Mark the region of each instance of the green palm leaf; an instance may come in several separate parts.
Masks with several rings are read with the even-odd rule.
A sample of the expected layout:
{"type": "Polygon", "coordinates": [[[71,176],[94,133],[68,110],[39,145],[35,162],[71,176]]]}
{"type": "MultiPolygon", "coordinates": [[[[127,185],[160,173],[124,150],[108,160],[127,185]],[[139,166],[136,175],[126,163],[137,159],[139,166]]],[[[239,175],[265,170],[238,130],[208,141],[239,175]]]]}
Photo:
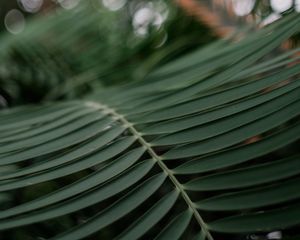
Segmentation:
{"type": "Polygon", "coordinates": [[[0,191],[10,195],[47,183],[55,183],[54,189],[24,202],[11,203],[9,208],[2,210],[0,214],[0,230],[9,230],[66,216],[72,220],[69,228],[44,237],[54,239],[82,239],[92,235],[100,238],[135,239],[143,237],[149,239],[221,239],[220,234],[232,233],[229,238],[241,234],[289,229],[300,225],[299,186],[300,163],[298,150],[284,150],[299,141],[300,131],[299,119],[300,109],[300,66],[294,63],[297,58],[291,57],[292,51],[268,60],[268,54],[284,41],[299,30],[300,19],[298,14],[290,14],[281,20],[233,44],[223,40],[168,64],[149,74],[144,81],[123,86],[99,90],[81,100],[49,103],[38,106],[26,106],[0,112],[0,165],[7,168],[0,174],[0,191]],[[77,215],[86,212],[84,221],[78,221],[77,215]],[[106,231],[117,231],[106,237],[106,231]]]}

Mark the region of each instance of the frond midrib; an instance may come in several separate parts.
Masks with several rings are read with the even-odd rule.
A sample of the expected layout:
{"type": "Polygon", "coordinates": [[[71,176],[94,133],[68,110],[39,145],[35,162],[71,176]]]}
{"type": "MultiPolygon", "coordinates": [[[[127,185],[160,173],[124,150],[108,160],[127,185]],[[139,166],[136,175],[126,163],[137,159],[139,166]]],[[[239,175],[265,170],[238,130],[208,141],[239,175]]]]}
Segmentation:
{"type": "Polygon", "coordinates": [[[90,102],[86,102],[86,105],[103,111],[105,114],[110,115],[116,120],[120,121],[126,129],[128,129],[131,133],[137,140],[146,150],[152,158],[159,166],[168,177],[174,185],[179,192],[186,203],[192,212],[196,220],[205,234],[208,240],[214,240],[206,225],[204,221],[197,210],[195,205],[190,198],[180,182],[177,179],[171,170],[167,167],[160,156],[158,156],[151,146],[142,136],[134,126],[134,124],[130,122],[121,114],[120,114],[112,108],[104,104],[88,101],[90,102]]]}

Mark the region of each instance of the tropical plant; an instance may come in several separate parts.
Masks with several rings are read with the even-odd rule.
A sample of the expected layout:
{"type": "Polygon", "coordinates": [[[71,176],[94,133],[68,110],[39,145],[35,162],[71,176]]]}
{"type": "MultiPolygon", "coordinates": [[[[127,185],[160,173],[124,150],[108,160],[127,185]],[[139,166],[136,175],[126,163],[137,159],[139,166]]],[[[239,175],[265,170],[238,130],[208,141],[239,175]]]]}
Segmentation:
{"type": "Polygon", "coordinates": [[[237,34],[227,39],[220,40],[152,71],[143,80],[115,87],[101,87],[81,98],[69,100],[49,101],[34,105],[25,105],[2,110],[0,122],[0,185],[2,208],[0,215],[0,236],[4,239],[110,239],[247,239],[253,233],[257,239],[267,239],[267,235],[275,231],[285,239],[298,239],[300,219],[299,191],[300,177],[299,145],[300,127],[299,121],[300,105],[299,58],[297,49],[281,53],[277,46],[299,31],[300,15],[292,12],[280,20],[256,32],[244,35],[237,34]]]}

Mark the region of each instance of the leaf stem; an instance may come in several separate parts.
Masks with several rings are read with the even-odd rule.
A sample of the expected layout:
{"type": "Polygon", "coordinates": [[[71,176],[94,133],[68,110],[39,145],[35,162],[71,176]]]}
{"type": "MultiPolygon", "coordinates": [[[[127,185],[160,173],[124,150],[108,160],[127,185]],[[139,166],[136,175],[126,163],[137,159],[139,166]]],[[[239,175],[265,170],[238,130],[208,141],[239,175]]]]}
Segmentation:
{"type": "Polygon", "coordinates": [[[177,179],[173,173],[166,165],[162,160],[161,156],[158,156],[151,146],[142,136],[135,128],[132,123],[128,122],[124,116],[118,113],[113,109],[105,105],[93,102],[88,102],[87,104],[102,110],[106,113],[112,115],[115,119],[120,121],[132,134],[139,141],[142,146],[144,146],[149,154],[153,159],[160,167],[173,183],[192,212],[196,220],[205,234],[208,240],[214,240],[208,229],[204,221],[200,215],[194,204],[184,189],[181,183],[177,179]]]}

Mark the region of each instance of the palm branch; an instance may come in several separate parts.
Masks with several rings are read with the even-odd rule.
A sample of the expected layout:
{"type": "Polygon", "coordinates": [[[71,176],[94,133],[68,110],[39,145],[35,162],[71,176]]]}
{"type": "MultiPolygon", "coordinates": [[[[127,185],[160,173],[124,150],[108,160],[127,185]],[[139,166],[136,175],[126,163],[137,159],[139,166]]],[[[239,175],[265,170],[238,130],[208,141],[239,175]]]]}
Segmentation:
{"type": "Polygon", "coordinates": [[[299,31],[300,15],[294,13],[234,43],[230,40],[220,40],[152,71],[144,80],[126,85],[99,89],[81,99],[47,102],[35,105],[26,105],[4,110],[0,114],[0,161],[1,169],[0,182],[1,200],[5,207],[0,213],[0,230],[7,236],[18,229],[22,232],[31,231],[35,238],[39,236],[52,239],[81,239],[89,237],[104,239],[237,239],[253,233],[265,234],[281,230],[286,238],[299,236],[297,229],[300,223],[299,186],[300,161],[297,146],[300,134],[299,115],[300,105],[299,58],[295,54],[299,49],[279,54],[271,54],[281,43],[299,31]],[[15,196],[33,191],[38,191],[26,201],[13,201],[15,196]],[[47,230],[44,237],[40,235],[39,226],[47,230]]]}

